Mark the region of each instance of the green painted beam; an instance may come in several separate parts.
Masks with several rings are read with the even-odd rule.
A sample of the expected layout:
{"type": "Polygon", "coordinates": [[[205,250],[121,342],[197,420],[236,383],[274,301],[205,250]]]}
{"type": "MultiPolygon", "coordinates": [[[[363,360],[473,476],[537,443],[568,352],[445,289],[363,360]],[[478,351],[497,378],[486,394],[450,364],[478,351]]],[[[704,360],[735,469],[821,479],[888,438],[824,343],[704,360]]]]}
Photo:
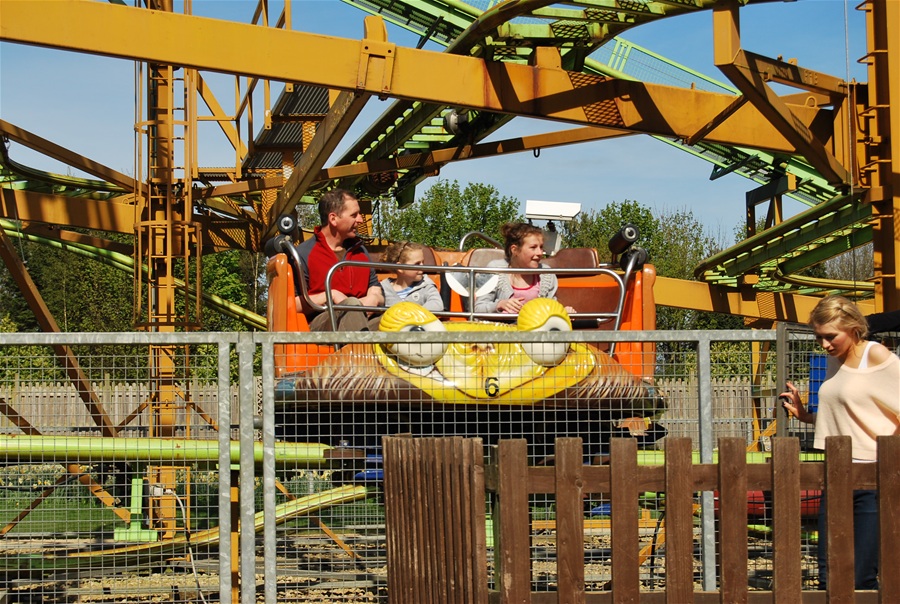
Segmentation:
{"type": "MultiPolygon", "coordinates": [[[[219,459],[219,440],[199,440],[129,437],[0,435],[0,448],[3,452],[5,462],[42,462],[93,463],[103,461],[135,461],[159,463],[184,462],[199,462],[216,463],[219,459]]],[[[276,464],[322,464],[328,461],[326,454],[331,447],[317,443],[294,443],[276,442],[274,450],[276,464]]],[[[236,464],[240,462],[240,442],[231,440],[229,451],[230,463],[236,464]]],[[[263,444],[255,441],[253,448],[253,458],[256,463],[263,463],[263,444]]]]}
{"type": "Polygon", "coordinates": [[[838,255],[872,242],[873,238],[873,229],[870,224],[860,229],[854,230],[848,234],[837,237],[804,253],[799,254],[779,264],[779,270],[785,274],[795,274],[838,255]]]}
{"type": "MultiPolygon", "coordinates": [[[[711,275],[722,271],[720,267],[739,258],[749,257],[753,253],[757,254],[752,263],[745,262],[744,267],[753,268],[761,265],[764,259],[757,255],[771,244],[780,246],[784,237],[795,231],[806,231],[804,237],[792,240],[799,245],[807,244],[815,239],[804,240],[813,232],[815,222],[829,215],[855,203],[862,206],[859,202],[864,193],[858,192],[851,195],[841,195],[797,215],[775,226],[745,240],[729,249],[712,256],[699,265],[695,270],[695,275],[701,277],[709,270],[711,275]]],[[[769,255],[768,259],[772,259],[775,255],[769,255]]],[[[741,273],[728,273],[732,276],[741,273]]],[[[868,208],[869,214],[872,208],[868,208]]]]}

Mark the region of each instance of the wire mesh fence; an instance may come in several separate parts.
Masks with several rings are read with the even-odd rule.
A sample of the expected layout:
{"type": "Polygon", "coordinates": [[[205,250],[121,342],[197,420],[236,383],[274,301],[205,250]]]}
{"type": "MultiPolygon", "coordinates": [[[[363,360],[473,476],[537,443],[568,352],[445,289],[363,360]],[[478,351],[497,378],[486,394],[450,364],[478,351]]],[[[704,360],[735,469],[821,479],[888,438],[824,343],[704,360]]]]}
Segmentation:
{"type": "MultiPolygon", "coordinates": [[[[804,428],[776,415],[778,387],[788,378],[809,394],[815,374],[815,344],[807,330],[782,331],[525,333],[514,330],[329,334],[6,334],[0,346],[0,568],[11,601],[200,601],[209,599],[280,602],[383,601],[388,597],[380,437],[391,435],[480,437],[488,451],[502,438],[525,438],[531,466],[553,465],[556,437],[582,438],[584,464],[607,464],[611,439],[634,438],[640,465],[661,465],[666,436],[690,437],[696,462],[713,463],[717,438],[738,436],[746,443],[749,461],[765,461],[774,434],[803,434],[804,428]],[[607,354],[618,346],[620,363],[607,354]],[[291,373],[281,371],[292,354],[291,373]]],[[[592,493],[583,500],[586,591],[605,591],[612,579],[609,552],[611,502],[603,493],[592,493]]],[[[549,494],[529,498],[530,561],[535,590],[555,591],[557,501],[549,494]]],[[[639,498],[641,589],[660,590],[665,586],[665,497],[648,491],[639,498]]],[[[772,526],[770,494],[748,492],[749,562],[747,580],[752,589],[767,589],[772,577],[772,526]]],[[[696,582],[713,589],[721,573],[716,561],[716,492],[695,494],[696,582]]],[[[803,526],[804,580],[815,587],[814,493],[809,493],[810,509],[803,526]]],[[[487,564],[494,565],[489,530],[487,564]]]]}

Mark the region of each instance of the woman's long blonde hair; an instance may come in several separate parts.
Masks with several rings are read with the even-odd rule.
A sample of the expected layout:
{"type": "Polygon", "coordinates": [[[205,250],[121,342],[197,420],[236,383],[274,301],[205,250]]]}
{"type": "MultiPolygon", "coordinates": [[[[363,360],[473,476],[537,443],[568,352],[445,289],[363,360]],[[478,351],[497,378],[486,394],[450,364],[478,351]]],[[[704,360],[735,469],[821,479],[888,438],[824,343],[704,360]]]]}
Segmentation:
{"type": "Polygon", "coordinates": [[[865,339],[868,334],[868,323],[859,308],[850,300],[842,296],[832,295],[822,299],[810,313],[809,322],[811,326],[819,326],[834,322],[844,331],[855,333],[859,339],[865,339]]]}

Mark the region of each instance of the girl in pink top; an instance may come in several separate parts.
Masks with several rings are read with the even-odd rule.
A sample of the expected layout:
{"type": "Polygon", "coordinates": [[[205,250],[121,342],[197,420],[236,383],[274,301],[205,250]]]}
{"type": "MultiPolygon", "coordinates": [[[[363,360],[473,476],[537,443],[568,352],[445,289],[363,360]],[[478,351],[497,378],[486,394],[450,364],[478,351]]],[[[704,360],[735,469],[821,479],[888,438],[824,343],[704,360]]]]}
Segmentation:
{"type": "MultiPolygon", "coordinates": [[[[538,297],[555,298],[557,290],[557,277],[550,273],[504,273],[499,275],[499,280],[495,289],[476,298],[475,303],[475,312],[486,313],[495,312],[518,314],[525,302],[538,297]]],[[[527,223],[507,223],[501,226],[501,233],[504,237],[505,243],[504,248],[506,260],[496,260],[488,263],[488,267],[504,267],[528,269],[547,268],[542,262],[544,255],[544,238],[542,229],[527,223]]],[[[576,311],[571,307],[566,307],[566,311],[570,314],[576,311]]]]}

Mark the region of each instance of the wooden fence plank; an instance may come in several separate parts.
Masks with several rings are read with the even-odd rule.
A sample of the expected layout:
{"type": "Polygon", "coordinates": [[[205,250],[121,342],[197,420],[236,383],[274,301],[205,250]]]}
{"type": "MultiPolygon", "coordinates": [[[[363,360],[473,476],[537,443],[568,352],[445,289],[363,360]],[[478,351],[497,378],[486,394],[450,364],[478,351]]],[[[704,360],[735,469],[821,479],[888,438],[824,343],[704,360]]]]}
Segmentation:
{"type": "Polygon", "coordinates": [[[678,604],[693,600],[693,496],[691,476],[692,456],[691,440],[687,438],[667,438],[665,442],[665,524],[666,546],[666,583],[667,603],[678,604]]]}
{"type": "MultiPolygon", "coordinates": [[[[827,591],[830,604],[849,603],[854,601],[853,592],[855,588],[853,525],[853,496],[851,478],[852,456],[852,444],[849,436],[826,438],[825,479],[825,494],[823,502],[826,506],[827,524],[825,543],[827,547],[827,591]]],[[[818,544],[823,545],[822,535],[818,544]]]]}
{"type": "Polygon", "coordinates": [[[469,439],[470,447],[466,450],[466,455],[470,462],[466,465],[472,469],[468,476],[471,508],[470,513],[473,520],[471,542],[475,552],[470,556],[473,566],[472,575],[472,598],[467,600],[466,604],[488,604],[488,579],[485,498],[485,475],[483,445],[481,439],[469,439]]]}
{"type": "Polygon", "coordinates": [[[719,440],[719,541],[720,563],[720,583],[721,603],[726,604],[746,604],[748,593],[747,570],[748,561],[747,494],[747,481],[746,444],[741,438],[724,438],[719,440]]]}
{"type": "Polygon", "coordinates": [[[878,437],[878,476],[880,533],[879,582],[883,602],[900,602],[900,557],[895,550],[897,544],[896,535],[900,535],[900,511],[897,506],[900,501],[900,440],[896,437],[878,437]]]}
{"type": "Polygon", "coordinates": [[[529,513],[527,487],[528,477],[526,440],[521,439],[500,441],[498,455],[498,495],[499,509],[495,509],[495,521],[500,525],[499,544],[495,544],[495,559],[498,565],[497,580],[500,593],[500,601],[505,604],[529,604],[531,600],[531,587],[532,583],[530,553],[531,549],[529,513]]]}
{"type": "Polygon", "coordinates": [[[465,549],[465,536],[471,534],[472,528],[469,523],[471,519],[467,513],[468,507],[467,502],[471,494],[467,488],[467,482],[462,474],[468,466],[466,452],[468,443],[459,438],[449,453],[452,457],[448,458],[445,471],[448,496],[454,501],[449,515],[444,516],[447,528],[448,556],[448,568],[452,588],[450,601],[456,604],[465,604],[470,597],[468,581],[471,577],[470,550],[465,549]]]}
{"type": "Polygon", "coordinates": [[[558,596],[560,604],[575,604],[583,602],[585,573],[584,568],[584,504],[582,496],[584,483],[582,474],[583,462],[583,453],[582,440],[578,438],[558,438],[555,443],[556,499],[557,563],[558,596]]]}
{"type": "Polygon", "coordinates": [[[612,590],[613,602],[620,604],[639,601],[640,596],[638,543],[639,539],[638,506],[638,472],[636,443],[634,439],[614,438],[611,443],[610,467],[611,465],[612,545],[614,553],[612,557],[612,590]]]}
{"type": "Polygon", "coordinates": [[[447,452],[448,439],[429,439],[425,442],[433,442],[434,446],[428,448],[426,456],[430,458],[430,462],[426,470],[433,479],[428,481],[426,508],[429,512],[429,527],[433,536],[429,560],[432,566],[429,580],[434,586],[435,602],[446,603],[450,602],[451,579],[447,566],[449,562],[446,556],[446,550],[444,516],[449,500],[444,497],[443,485],[445,464],[443,460],[447,452]]]}
{"type": "Polygon", "coordinates": [[[414,531],[418,539],[414,546],[417,558],[416,567],[418,571],[416,578],[418,592],[417,595],[425,594],[428,599],[434,599],[431,592],[430,569],[427,544],[430,534],[427,522],[426,510],[420,505],[415,505],[416,499],[421,499],[426,496],[424,490],[428,476],[424,474],[419,465],[423,456],[421,439],[412,439],[410,451],[411,471],[409,476],[412,486],[409,501],[412,509],[411,520],[414,526],[414,531]]]}
{"type": "Polygon", "coordinates": [[[799,441],[795,438],[773,438],[772,475],[773,489],[773,557],[774,575],[773,590],[776,601],[783,602],[796,602],[801,600],[802,582],[800,551],[800,500],[799,441]]]}
{"type": "MultiPolygon", "coordinates": [[[[407,481],[406,470],[408,466],[403,445],[401,439],[386,437],[383,442],[384,484],[385,493],[390,495],[385,497],[385,517],[386,527],[397,526],[404,521],[403,515],[409,504],[403,500],[409,495],[406,488],[407,481]]],[[[386,530],[386,553],[388,568],[392,569],[388,574],[388,588],[393,601],[399,604],[413,603],[416,577],[414,538],[404,543],[400,531],[386,530]]]]}

